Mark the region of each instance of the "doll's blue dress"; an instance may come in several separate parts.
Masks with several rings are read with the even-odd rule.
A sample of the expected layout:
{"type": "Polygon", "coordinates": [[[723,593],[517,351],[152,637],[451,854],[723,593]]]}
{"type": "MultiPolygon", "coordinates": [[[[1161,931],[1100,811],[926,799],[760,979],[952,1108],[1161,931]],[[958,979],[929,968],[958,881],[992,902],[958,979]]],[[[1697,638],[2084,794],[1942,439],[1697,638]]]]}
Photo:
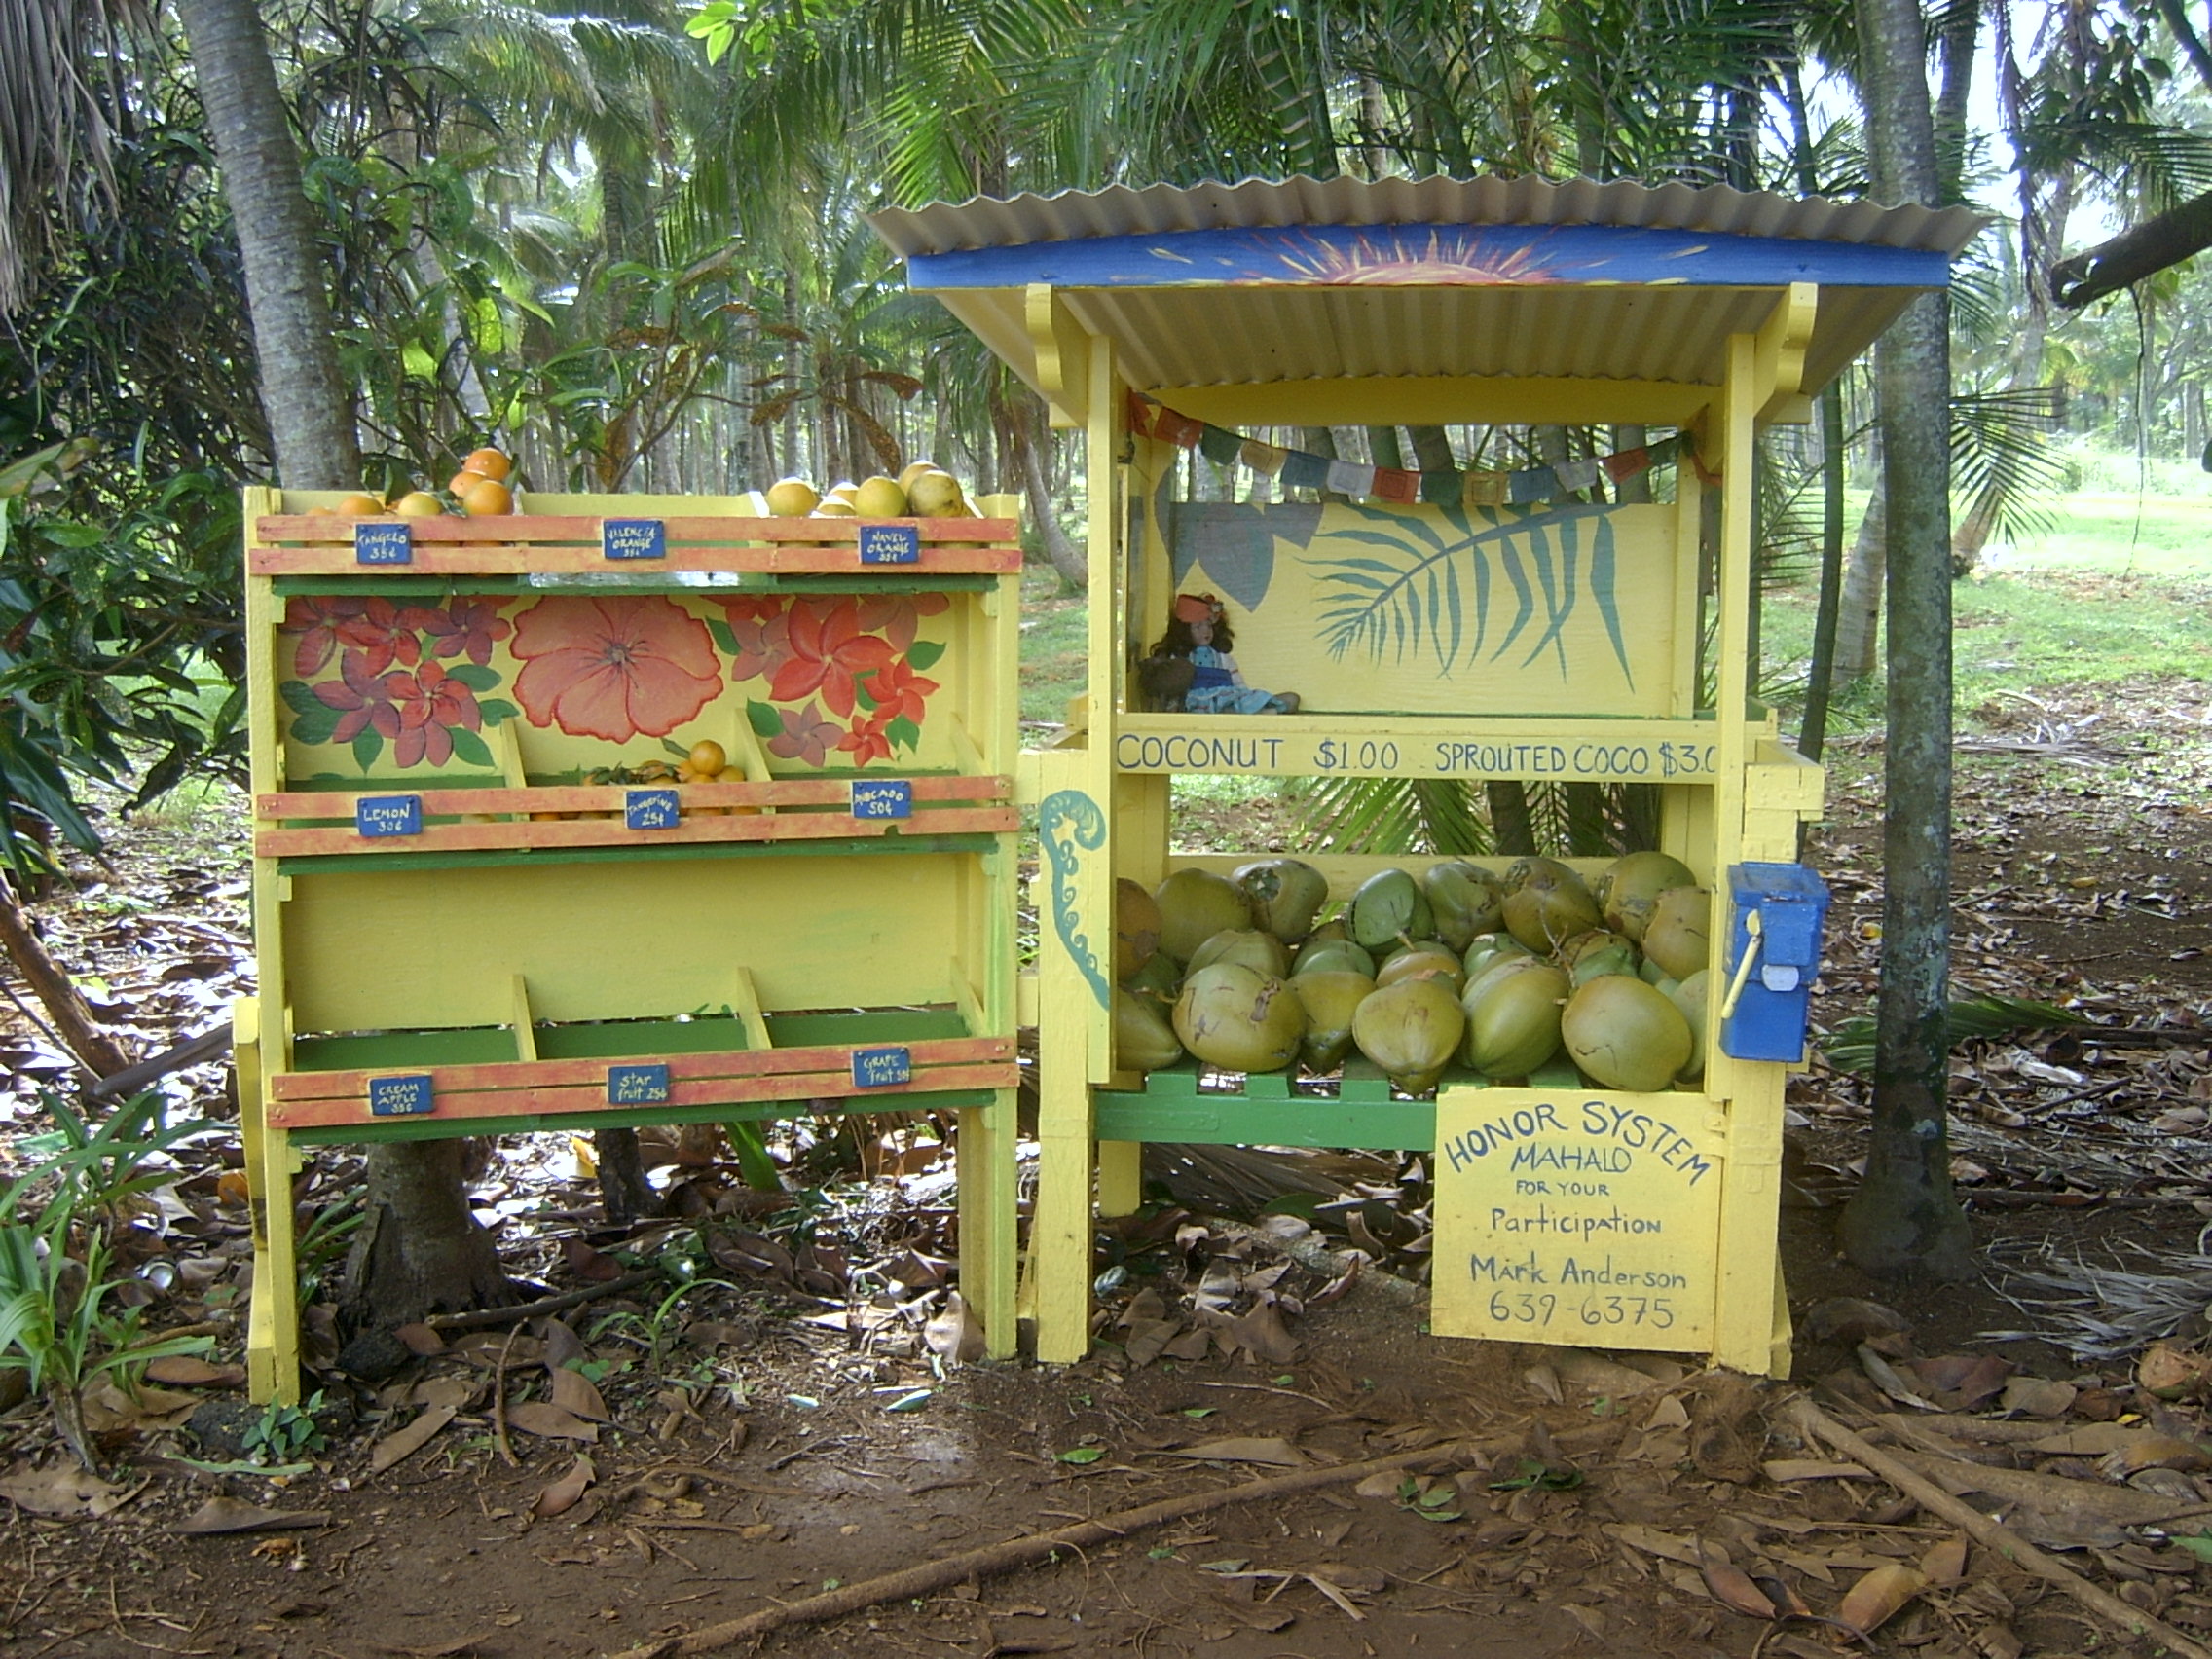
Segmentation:
{"type": "Polygon", "coordinates": [[[1210,714],[1257,714],[1272,712],[1276,706],[1273,693],[1238,684],[1235,659],[1204,645],[1194,648],[1188,655],[1194,669],[1193,682],[1183,701],[1187,712],[1210,714]]]}

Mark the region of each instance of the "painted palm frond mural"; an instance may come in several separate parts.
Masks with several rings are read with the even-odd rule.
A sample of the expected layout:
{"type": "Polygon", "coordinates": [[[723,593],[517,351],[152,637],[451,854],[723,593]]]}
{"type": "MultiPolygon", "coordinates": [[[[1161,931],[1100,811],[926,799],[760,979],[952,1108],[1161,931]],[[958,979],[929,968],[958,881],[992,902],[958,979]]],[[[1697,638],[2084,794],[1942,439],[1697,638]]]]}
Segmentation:
{"type": "Polygon", "coordinates": [[[1528,512],[1452,507],[1403,514],[1356,505],[1340,509],[1367,524],[1334,526],[1307,557],[1317,586],[1316,634],[1332,659],[1429,663],[1439,678],[1490,663],[1526,671],[1549,660],[1563,680],[1599,669],[1586,645],[1587,630],[1571,630],[1578,616],[1595,614],[1609,651],[1610,667],[1631,689],[1637,681],[1623,630],[1614,506],[1579,504],[1528,512]]]}

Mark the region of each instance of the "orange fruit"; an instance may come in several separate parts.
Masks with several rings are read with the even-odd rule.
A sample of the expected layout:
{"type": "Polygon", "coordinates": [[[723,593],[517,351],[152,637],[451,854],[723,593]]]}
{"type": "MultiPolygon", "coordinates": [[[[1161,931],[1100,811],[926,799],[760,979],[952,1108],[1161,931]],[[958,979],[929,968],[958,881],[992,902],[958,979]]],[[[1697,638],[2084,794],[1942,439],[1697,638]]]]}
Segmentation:
{"type": "Polygon", "coordinates": [[[247,1177],[241,1170],[226,1170],[218,1177],[216,1195],[218,1203],[228,1206],[242,1206],[248,1202],[250,1192],[247,1177]]]}
{"type": "Polygon", "coordinates": [[[478,483],[489,481],[489,475],[469,469],[463,469],[453,476],[447,487],[447,493],[459,498],[469,488],[478,483]]]}
{"type": "Polygon", "coordinates": [[[443,515],[446,509],[435,496],[424,491],[412,491],[400,497],[387,510],[400,517],[421,518],[443,515]]]}
{"type": "Polygon", "coordinates": [[[470,516],[498,516],[511,513],[513,509],[513,496],[503,483],[488,477],[483,477],[455,492],[461,509],[470,516]]]}
{"type": "Polygon", "coordinates": [[[347,497],[331,511],[340,516],[358,517],[383,515],[387,510],[383,502],[369,495],[357,493],[347,497]]]}
{"type": "Polygon", "coordinates": [[[712,740],[701,740],[690,747],[686,764],[703,780],[711,780],[724,770],[727,764],[727,756],[723,746],[712,740]]]}
{"type": "Polygon", "coordinates": [[[495,481],[507,479],[512,467],[511,460],[500,451],[491,448],[483,448],[472,452],[462,461],[463,470],[476,472],[495,481]]]}

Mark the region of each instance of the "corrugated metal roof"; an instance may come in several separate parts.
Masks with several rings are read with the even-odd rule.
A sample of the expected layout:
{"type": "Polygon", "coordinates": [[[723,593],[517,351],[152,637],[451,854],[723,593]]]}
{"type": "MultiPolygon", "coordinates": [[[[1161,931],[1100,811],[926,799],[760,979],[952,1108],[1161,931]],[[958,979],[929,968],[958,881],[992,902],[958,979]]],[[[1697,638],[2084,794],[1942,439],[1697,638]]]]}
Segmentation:
{"type": "Polygon", "coordinates": [[[1443,224],[1547,226],[1599,225],[1808,240],[1958,254],[1989,221],[1969,208],[1885,207],[1870,202],[1790,197],[1730,188],[1580,179],[1560,182],[1534,177],[1486,178],[1246,180],[1234,184],[1165,185],[972,200],[870,214],[869,225],[902,256],[1116,236],[1198,230],[1309,225],[1443,224]]]}

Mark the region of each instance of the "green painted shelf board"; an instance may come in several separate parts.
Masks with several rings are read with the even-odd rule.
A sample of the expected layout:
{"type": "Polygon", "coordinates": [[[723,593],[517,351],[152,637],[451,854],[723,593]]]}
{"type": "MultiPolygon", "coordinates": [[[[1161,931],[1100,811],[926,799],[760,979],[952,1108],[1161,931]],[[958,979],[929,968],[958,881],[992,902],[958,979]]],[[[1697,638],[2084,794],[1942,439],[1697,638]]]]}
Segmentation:
{"type": "MultiPolygon", "coordinates": [[[[840,1102],[796,1101],[691,1106],[656,1105],[632,1109],[602,1109],[589,1112],[475,1119],[428,1117],[313,1127],[289,1131],[293,1144],[350,1145],[440,1138],[473,1134],[490,1136],[538,1132],[583,1133],[604,1127],[830,1118],[842,1111],[870,1111],[885,1103],[866,1096],[840,1102]]],[[[992,1106],[994,1091],[977,1089],[903,1092],[894,1097],[901,1112],[992,1106]]]]}
{"type": "Polygon", "coordinates": [[[719,842],[553,848],[496,849],[439,852],[288,856],[277,860],[278,874],[293,876],[362,871],[477,868],[524,865],[535,866],[657,859],[703,859],[939,854],[983,854],[995,851],[1000,837],[990,832],[910,835],[892,832],[880,837],[809,839],[801,841],[719,842]]]}

